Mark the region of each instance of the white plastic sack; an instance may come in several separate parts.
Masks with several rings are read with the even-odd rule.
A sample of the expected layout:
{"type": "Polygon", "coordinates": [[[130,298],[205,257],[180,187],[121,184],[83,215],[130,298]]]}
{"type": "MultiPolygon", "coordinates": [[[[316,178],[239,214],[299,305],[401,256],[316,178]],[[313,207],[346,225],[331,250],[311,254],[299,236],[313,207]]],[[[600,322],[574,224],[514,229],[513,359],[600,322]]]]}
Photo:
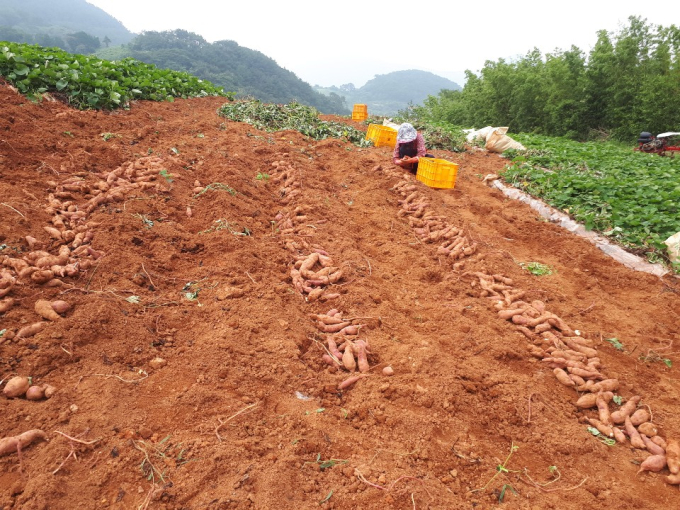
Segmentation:
{"type": "MultiPolygon", "coordinates": [[[[495,129],[500,129],[498,128],[493,128],[492,126],[488,126],[481,129],[469,131],[466,137],[468,142],[473,142],[476,138],[480,138],[486,141],[487,137],[491,131],[495,129]]],[[[507,132],[507,128],[506,129],[507,132]]]]}
{"type": "Polygon", "coordinates": [[[680,231],[667,239],[664,243],[667,245],[668,249],[667,248],[669,258],[672,263],[680,262],[680,231]]]}
{"type": "Polygon", "coordinates": [[[508,149],[525,150],[525,147],[521,144],[505,134],[509,128],[505,127],[499,127],[501,128],[496,128],[487,136],[485,148],[490,152],[501,153],[508,149]]]}

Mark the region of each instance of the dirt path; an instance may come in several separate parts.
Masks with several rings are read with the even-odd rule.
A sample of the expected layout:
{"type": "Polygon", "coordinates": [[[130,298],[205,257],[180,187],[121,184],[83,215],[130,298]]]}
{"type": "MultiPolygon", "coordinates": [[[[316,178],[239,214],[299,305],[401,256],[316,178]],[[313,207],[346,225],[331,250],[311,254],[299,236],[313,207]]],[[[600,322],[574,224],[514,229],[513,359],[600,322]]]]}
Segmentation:
{"type": "Polygon", "coordinates": [[[209,98],[162,103],[135,103],[128,112],[75,112],[58,103],[32,104],[3,86],[0,90],[0,239],[6,279],[17,277],[7,296],[15,302],[0,318],[0,379],[21,374],[58,389],[50,400],[0,399],[0,437],[14,436],[30,429],[44,429],[50,441],[37,441],[22,450],[22,463],[12,451],[0,458],[0,508],[161,508],[422,509],[493,508],[502,492],[505,509],[675,508],[680,494],[664,481],[669,472],[636,474],[647,453],[626,443],[610,447],[588,432],[584,417],[597,418],[596,409],[580,410],[573,405],[581,393],[558,382],[550,364],[530,353],[527,344],[546,349],[533,325],[527,331],[535,345],[511,321],[500,318],[498,301],[542,302],[556,318],[545,326],[558,338],[580,335],[596,351],[601,375],[618,379],[622,398],[640,395],[662,437],[680,439],[678,370],[661,360],[676,360],[680,315],[678,280],[634,272],[608,258],[591,244],[541,219],[533,210],[482,184],[482,178],[505,164],[496,154],[435,152],[461,165],[455,190],[430,190],[390,164],[390,149],[360,149],[336,140],[312,141],[295,132],[266,133],[216,116],[221,99],[209,98]],[[343,391],[336,388],[349,374],[323,361],[328,338],[312,315],[326,317],[333,308],[346,324],[361,325],[358,337],[369,342],[369,375],[343,391]],[[55,256],[65,244],[76,267],[51,287],[9,262],[44,250],[55,256]],[[439,250],[445,238],[425,238],[428,217],[469,248],[457,259],[439,250]],[[33,309],[38,299],[67,301],[72,307],[64,318],[46,322],[33,309]],[[538,261],[554,269],[551,275],[533,276],[521,264],[538,261]],[[19,328],[38,322],[45,324],[37,335],[14,338],[19,328]],[[296,262],[310,265],[320,283],[296,275],[296,262]],[[331,284],[318,276],[322,260],[340,277],[331,284]],[[605,340],[614,338],[624,346],[621,352],[605,340]],[[387,365],[395,371],[391,378],[381,373],[387,365]]]}

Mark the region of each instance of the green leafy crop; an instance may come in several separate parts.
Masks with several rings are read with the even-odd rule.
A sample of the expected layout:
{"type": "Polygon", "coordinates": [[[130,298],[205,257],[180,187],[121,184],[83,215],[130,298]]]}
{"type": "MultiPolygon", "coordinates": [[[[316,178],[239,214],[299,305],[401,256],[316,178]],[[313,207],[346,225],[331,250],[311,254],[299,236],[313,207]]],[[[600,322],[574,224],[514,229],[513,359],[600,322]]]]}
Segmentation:
{"type": "Polygon", "coordinates": [[[80,109],[113,109],[127,106],[131,100],[171,101],[175,98],[183,98],[209,96],[231,97],[220,88],[187,73],[161,69],[129,58],[118,61],[108,61],[93,57],[68,53],[57,48],[45,48],[33,45],[4,42],[0,44],[0,74],[14,85],[23,94],[36,99],[48,92],[80,109]]]}
{"type": "Polygon", "coordinates": [[[599,232],[639,255],[645,255],[653,262],[667,259],[664,240],[680,230],[680,161],[651,154],[640,153],[619,144],[599,142],[580,143],[561,138],[552,138],[534,135],[517,135],[516,139],[530,149],[514,159],[503,175],[508,182],[534,196],[541,198],[554,207],[564,211],[588,228],[599,232]]]}
{"type": "Polygon", "coordinates": [[[372,142],[365,139],[365,133],[343,123],[324,121],[319,119],[319,112],[314,108],[293,102],[286,105],[272,104],[264,104],[257,100],[250,100],[224,104],[218,111],[218,114],[230,120],[249,123],[258,129],[269,131],[294,130],[312,138],[318,140],[329,138],[341,138],[361,147],[367,147],[372,146],[372,142]]]}

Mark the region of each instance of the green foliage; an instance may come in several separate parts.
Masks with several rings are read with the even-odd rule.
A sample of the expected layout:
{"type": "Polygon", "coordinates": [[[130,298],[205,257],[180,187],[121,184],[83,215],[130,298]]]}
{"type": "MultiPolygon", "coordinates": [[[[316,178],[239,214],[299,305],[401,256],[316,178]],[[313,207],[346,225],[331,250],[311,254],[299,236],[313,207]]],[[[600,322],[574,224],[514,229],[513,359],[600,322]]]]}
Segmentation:
{"type": "Polygon", "coordinates": [[[521,262],[520,266],[532,274],[536,276],[541,276],[553,274],[553,270],[547,265],[537,262],[526,262],[528,263],[521,262]]]}
{"type": "Polygon", "coordinates": [[[605,340],[610,343],[616,350],[623,351],[624,347],[624,346],[617,338],[613,337],[605,340]]]}
{"type": "Polygon", "coordinates": [[[651,261],[667,260],[665,240],[680,230],[680,167],[676,160],[633,151],[628,147],[613,143],[594,142],[580,143],[558,138],[550,138],[533,135],[517,135],[516,139],[532,150],[514,160],[502,175],[513,185],[543,199],[552,206],[565,211],[588,228],[597,231],[637,253],[649,257],[651,261]]]}
{"type": "Polygon", "coordinates": [[[112,62],[82,55],[71,54],[57,49],[17,43],[0,44],[0,75],[6,78],[24,94],[38,96],[46,92],[57,93],[72,105],[82,109],[112,109],[125,106],[133,99],[168,100],[177,97],[183,98],[212,95],[226,96],[223,91],[211,84],[186,73],[160,69],[153,65],[142,63],[129,58],[118,62],[112,62]]]}
{"type": "Polygon", "coordinates": [[[615,33],[600,31],[595,45],[588,55],[573,45],[568,51],[558,50],[542,55],[536,48],[514,61],[487,61],[479,74],[466,71],[466,83],[463,91],[447,90],[429,98],[415,110],[419,118],[427,122],[446,122],[454,125],[475,126],[510,126],[513,132],[539,133],[552,136],[561,136],[582,140],[609,137],[618,140],[635,140],[641,131],[657,133],[676,129],[680,124],[680,28],[649,25],[638,17],[630,17],[627,25],[615,33]]]}
{"type": "Polygon", "coordinates": [[[319,112],[313,108],[294,102],[285,105],[275,104],[265,104],[255,100],[226,103],[218,111],[219,115],[233,121],[246,122],[261,130],[271,131],[294,130],[312,138],[318,140],[329,138],[341,138],[361,147],[371,146],[372,142],[365,140],[365,133],[343,123],[325,121],[319,120],[319,112]]]}

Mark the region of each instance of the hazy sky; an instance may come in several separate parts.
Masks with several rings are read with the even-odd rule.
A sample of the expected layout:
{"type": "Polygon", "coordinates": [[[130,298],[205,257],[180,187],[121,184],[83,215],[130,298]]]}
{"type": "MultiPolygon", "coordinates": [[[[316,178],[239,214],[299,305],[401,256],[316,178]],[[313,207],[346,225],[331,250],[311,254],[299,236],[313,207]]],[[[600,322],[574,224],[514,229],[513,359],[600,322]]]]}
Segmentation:
{"type": "Polygon", "coordinates": [[[556,49],[567,50],[574,44],[587,54],[595,43],[598,30],[616,31],[627,22],[629,16],[640,16],[650,24],[667,26],[680,24],[680,1],[670,0],[661,3],[641,0],[577,0],[558,2],[520,0],[512,1],[491,0],[462,2],[447,0],[382,1],[372,0],[347,0],[336,2],[297,0],[235,0],[221,2],[214,0],[87,0],[119,20],[132,32],[182,29],[199,34],[208,41],[233,40],[241,46],[262,52],[309,84],[326,86],[350,83],[360,87],[377,74],[413,69],[428,71],[463,84],[465,69],[477,73],[487,60],[510,59],[525,55],[535,47],[544,54],[556,49]]]}

